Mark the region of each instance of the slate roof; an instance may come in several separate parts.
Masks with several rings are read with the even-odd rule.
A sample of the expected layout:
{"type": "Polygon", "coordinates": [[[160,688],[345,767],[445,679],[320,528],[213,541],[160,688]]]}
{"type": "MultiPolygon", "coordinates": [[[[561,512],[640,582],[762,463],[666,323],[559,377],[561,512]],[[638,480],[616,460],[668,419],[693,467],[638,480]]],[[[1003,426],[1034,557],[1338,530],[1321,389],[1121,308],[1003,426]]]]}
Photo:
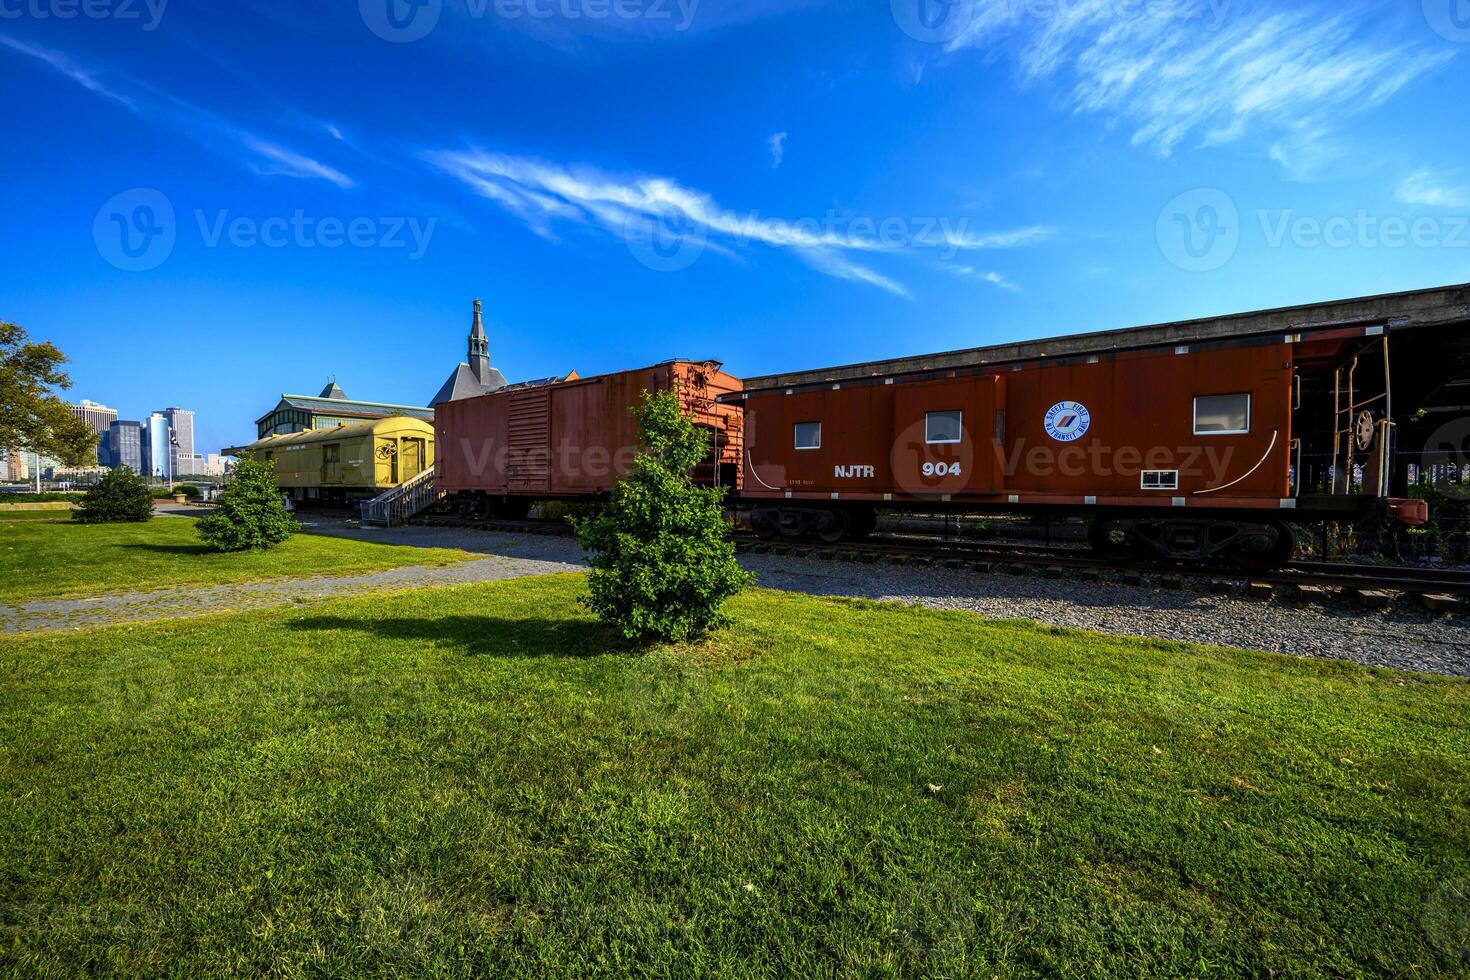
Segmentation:
{"type": "Polygon", "coordinates": [[[500,371],[492,366],[487,368],[486,383],[482,383],[476,376],[468,364],[461,362],[455,369],[430,401],[431,406],[449,401],[472,397],[500,389],[506,386],[506,382],[500,371]]]}
{"type": "Polygon", "coordinates": [[[366,418],[377,418],[392,415],[402,415],[425,420],[433,420],[433,407],[402,405],[293,394],[283,394],[276,406],[256,420],[257,424],[283,408],[292,408],[310,412],[343,416],[359,415],[366,418]]]}

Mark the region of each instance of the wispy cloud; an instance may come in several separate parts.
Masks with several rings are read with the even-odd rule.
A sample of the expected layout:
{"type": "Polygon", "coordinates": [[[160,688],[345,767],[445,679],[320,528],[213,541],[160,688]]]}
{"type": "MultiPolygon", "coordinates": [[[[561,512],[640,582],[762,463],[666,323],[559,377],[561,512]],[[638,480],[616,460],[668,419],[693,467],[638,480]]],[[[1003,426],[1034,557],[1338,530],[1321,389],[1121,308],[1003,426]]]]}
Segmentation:
{"type": "Polygon", "coordinates": [[[136,112],[139,108],[132,100],[99,81],[94,73],[83,68],[60,51],[27,44],[7,35],[0,34],[0,44],[44,63],[93,93],[118,103],[136,112]]]}
{"type": "Polygon", "coordinates": [[[326,180],[344,189],[354,187],[354,182],[343,173],[318,161],[249,135],[242,134],[244,143],[248,148],[269,161],[267,166],[258,169],[263,173],[284,175],[304,178],[314,177],[326,180]]]}
{"type": "Polygon", "coordinates": [[[700,247],[732,256],[737,248],[756,245],[788,251],[824,274],[873,285],[896,295],[910,297],[907,287],[855,258],[888,255],[932,255],[945,260],[962,251],[1017,248],[1043,241],[1053,233],[1043,225],[1001,232],[969,233],[966,219],[911,218],[838,215],[793,220],[761,217],[758,212],[740,214],[719,205],[711,196],[664,177],[613,174],[591,166],[564,166],[531,158],[474,150],[426,152],[423,158],[520,219],[537,234],[555,241],[557,223],[594,227],[627,240],[631,229],[656,226],[660,235],[673,241],[697,241],[700,247]]]}
{"type": "Polygon", "coordinates": [[[1018,293],[1022,291],[1019,286],[1000,273],[993,271],[977,270],[967,265],[946,265],[946,270],[959,277],[988,284],[1013,293],[1018,293]]]}
{"type": "Polygon", "coordinates": [[[1445,208],[1470,208],[1470,185],[1455,184],[1444,175],[1427,168],[1423,168],[1402,179],[1396,190],[1396,198],[1402,202],[1412,205],[1445,208]]]}
{"type": "Polygon", "coordinates": [[[784,131],[771,134],[767,139],[768,148],[772,159],[772,169],[781,167],[784,157],[784,147],[788,134],[784,131]]]}
{"type": "Polygon", "coordinates": [[[62,52],[30,45],[0,34],[0,45],[44,63],[89,91],[123,106],[143,120],[168,126],[196,142],[237,159],[240,148],[256,155],[253,168],[257,173],[326,180],[343,189],[353,187],[353,181],[339,170],[279,144],[226,117],[163,92],[121,74],[110,76],[108,82],[102,82],[95,71],[82,66],[62,52]]]}
{"type": "MultiPolygon", "coordinates": [[[[1234,142],[1260,129],[1268,133],[1294,130],[1298,150],[1311,149],[1302,132],[1318,132],[1334,117],[1382,104],[1408,84],[1452,59],[1455,51],[1418,42],[1388,40],[1392,32],[1360,9],[1304,5],[1285,11],[1230,4],[1222,0],[1161,0],[1138,4],[1104,0],[1081,0],[1045,5],[1045,17],[1034,4],[964,0],[970,4],[968,28],[947,45],[950,52],[971,48],[1010,50],[1026,83],[1057,77],[1070,86],[1069,103],[1076,111],[1100,115],[1112,124],[1132,131],[1132,142],[1166,156],[1187,139],[1203,146],[1234,142]]],[[[1293,146],[1283,141],[1277,155],[1288,158],[1293,146]]]]}

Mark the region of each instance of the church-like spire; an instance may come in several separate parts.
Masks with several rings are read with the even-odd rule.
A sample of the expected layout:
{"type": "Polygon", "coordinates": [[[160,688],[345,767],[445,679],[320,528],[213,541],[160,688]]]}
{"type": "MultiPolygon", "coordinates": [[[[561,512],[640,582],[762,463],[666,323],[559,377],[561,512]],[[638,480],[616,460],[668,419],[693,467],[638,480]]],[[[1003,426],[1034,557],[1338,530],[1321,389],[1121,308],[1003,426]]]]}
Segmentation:
{"type": "Polygon", "coordinates": [[[482,319],[481,302],[477,297],[473,303],[473,318],[468,340],[468,363],[476,378],[483,384],[489,372],[488,339],[484,329],[482,319]]]}

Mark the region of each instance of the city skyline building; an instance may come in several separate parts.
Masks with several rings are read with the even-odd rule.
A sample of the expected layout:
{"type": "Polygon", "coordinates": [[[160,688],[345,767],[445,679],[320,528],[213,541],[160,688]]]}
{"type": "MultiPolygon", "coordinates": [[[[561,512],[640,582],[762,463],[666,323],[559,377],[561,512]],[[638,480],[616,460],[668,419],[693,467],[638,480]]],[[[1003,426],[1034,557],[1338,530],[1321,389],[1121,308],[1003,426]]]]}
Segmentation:
{"type": "Polygon", "coordinates": [[[98,465],[105,466],[109,465],[109,456],[108,435],[110,425],[118,419],[118,410],[84,398],[79,404],[68,405],[75,416],[83,419],[98,436],[95,458],[98,465]]]}
{"type": "Polygon", "coordinates": [[[141,422],[128,420],[116,420],[109,426],[108,437],[109,465],[115,468],[126,465],[134,472],[140,474],[144,474],[142,430],[143,426],[141,422]]]}
{"type": "Polygon", "coordinates": [[[169,473],[176,474],[191,472],[184,464],[184,457],[191,457],[195,454],[194,437],[194,411],[176,407],[166,407],[162,412],[170,429],[170,460],[169,473]]]}

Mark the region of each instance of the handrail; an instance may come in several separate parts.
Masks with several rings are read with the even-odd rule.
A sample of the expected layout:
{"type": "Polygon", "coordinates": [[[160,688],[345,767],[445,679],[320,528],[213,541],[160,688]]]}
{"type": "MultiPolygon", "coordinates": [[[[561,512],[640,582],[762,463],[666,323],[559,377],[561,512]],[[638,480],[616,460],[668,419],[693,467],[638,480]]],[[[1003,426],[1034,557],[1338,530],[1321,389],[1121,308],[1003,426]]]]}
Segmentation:
{"type": "Polygon", "coordinates": [[[440,495],[434,484],[434,467],[430,466],[411,478],[387,490],[375,497],[360,504],[361,524],[379,524],[390,527],[402,523],[438,501],[440,495]]]}

